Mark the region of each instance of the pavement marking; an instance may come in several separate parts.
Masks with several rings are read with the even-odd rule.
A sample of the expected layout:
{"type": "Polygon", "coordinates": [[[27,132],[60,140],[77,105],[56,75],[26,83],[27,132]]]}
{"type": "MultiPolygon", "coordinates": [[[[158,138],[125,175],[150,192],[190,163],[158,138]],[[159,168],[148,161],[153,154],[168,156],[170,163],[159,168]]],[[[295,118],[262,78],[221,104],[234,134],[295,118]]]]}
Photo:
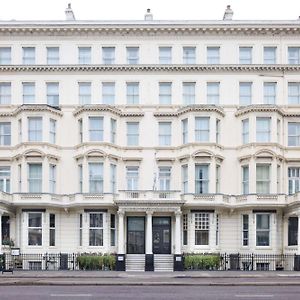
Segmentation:
{"type": "Polygon", "coordinates": [[[252,298],[250,299],[255,298],[272,298],[275,296],[271,294],[259,294],[255,295],[254,293],[254,295],[246,294],[238,294],[236,295],[235,296],[235,297],[240,298],[252,298]]]}
{"type": "Polygon", "coordinates": [[[54,297],[92,297],[92,294],[52,294],[49,296],[54,297]]]}

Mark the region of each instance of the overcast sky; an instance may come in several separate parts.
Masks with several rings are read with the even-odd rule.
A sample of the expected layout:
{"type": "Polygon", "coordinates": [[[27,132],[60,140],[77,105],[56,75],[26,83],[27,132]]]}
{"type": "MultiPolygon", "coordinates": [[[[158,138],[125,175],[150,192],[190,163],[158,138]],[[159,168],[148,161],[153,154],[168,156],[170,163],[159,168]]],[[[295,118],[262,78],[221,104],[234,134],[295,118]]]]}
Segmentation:
{"type": "Polygon", "coordinates": [[[225,8],[229,3],[234,11],[234,19],[239,20],[262,19],[281,19],[296,20],[300,15],[300,0],[71,0],[0,0],[0,20],[64,20],[64,11],[68,3],[72,3],[72,7],[75,14],[76,19],[81,20],[142,20],[147,8],[151,8],[155,20],[176,19],[210,20],[222,19],[225,8]]]}

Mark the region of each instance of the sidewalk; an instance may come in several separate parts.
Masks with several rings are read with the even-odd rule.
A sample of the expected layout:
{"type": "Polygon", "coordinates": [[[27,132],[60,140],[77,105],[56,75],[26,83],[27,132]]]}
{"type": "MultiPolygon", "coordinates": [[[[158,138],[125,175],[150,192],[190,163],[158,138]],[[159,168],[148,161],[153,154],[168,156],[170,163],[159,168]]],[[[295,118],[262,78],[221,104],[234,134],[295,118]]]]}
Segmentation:
{"type": "Polygon", "coordinates": [[[300,286],[300,272],[279,272],[231,271],[212,271],[208,272],[202,271],[170,272],[126,272],[94,271],[15,271],[14,274],[6,273],[0,276],[0,286],[11,285],[63,285],[70,286],[79,285],[108,286],[112,285],[135,286],[139,285],[146,286],[179,285],[218,286],[280,286],[300,286]]]}

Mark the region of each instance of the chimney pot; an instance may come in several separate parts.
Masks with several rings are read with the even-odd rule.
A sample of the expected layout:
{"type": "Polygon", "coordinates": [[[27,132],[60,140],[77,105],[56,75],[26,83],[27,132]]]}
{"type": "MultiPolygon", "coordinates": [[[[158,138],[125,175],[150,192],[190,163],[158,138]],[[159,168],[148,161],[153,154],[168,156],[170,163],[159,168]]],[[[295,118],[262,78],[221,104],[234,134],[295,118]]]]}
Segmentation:
{"type": "Polygon", "coordinates": [[[144,20],[147,21],[152,21],[153,19],[153,13],[152,15],[151,10],[149,7],[146,11],[146,13],[144,17],[144,20]]]}
{"type": "Polygon", "coordinates": [[[65,16],[67,21],[73,21],[75,20],[75,16],[71,7],[71,3],[68,3],[68,5],[65,11],[65,16]]]}

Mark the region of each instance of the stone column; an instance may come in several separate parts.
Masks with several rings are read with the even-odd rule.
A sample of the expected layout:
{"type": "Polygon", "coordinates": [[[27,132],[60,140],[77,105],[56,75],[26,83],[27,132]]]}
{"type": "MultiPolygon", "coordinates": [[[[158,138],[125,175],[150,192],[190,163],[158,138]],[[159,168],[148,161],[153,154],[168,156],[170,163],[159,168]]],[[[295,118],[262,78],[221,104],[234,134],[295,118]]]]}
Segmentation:
{"type": "Polygon", "coordinates": [[[174,264],[174,271],[183,271],[184,268],[183,263],[183,258],[181,252],[181,217],[182,213],[180,209],[178,209],[175,213],[175,245],[174,264]]]}
{"type": "Polygon", "coordinates": [[[181,254],[181,225],[181,214],[182,214],[181,210],[179,210],[175,212],[175,254],[181,254]]]}
{"type": "Polygon", "coordinates": [[[125,214],[123,210],[118,210],[118,251],[116,265],[116,271],[125,271],[126,269],[125,257],[124,238],[124,214],[125,214]]]}
{"type": "Polygon", "coordinates": [[[151,254],[153,253],[152,246],[152,219],[153,211],[148,211],[146,212],[147,216],[147,220],[146,235],[146,254],[151,254]]]}

